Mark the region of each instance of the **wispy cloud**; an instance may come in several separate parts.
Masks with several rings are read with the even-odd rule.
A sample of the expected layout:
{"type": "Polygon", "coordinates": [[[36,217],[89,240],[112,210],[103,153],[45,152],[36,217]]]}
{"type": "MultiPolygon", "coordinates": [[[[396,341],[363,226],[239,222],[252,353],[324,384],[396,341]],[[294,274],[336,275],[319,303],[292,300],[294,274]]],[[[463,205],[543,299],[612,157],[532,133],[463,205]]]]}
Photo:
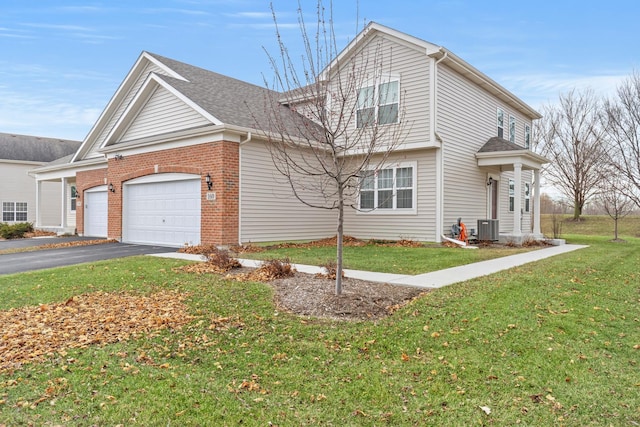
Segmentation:
{"type": "Polygon", "coordinates": [[[206,16],[211,15],[208,11],[190,9],[178,8],[145,8],[140,12],[147,14],[177,14],[199,16],[206,16]]]}
{"type": "Polygon", "coordinates": [[[75,25],[59,24],[35,23],[22,23],[19,25],[27,27],[51,30],[82,32],[92,32],[96,30],[89,27],[75,25]]]}

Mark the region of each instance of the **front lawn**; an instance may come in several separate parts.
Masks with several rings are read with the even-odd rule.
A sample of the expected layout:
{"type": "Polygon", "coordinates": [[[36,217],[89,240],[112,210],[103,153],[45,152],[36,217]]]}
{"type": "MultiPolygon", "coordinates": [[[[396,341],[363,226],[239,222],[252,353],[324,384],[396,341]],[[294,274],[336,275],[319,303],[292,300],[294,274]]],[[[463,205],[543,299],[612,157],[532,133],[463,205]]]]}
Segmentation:
{"type": "MultiPolygon", "coordinates": [[[[275,308],[270,285],[227,281],[215,275],[195,275],[171,270],[183,261],[138,257],[0,277],[0,309],[30,306],[34,313],[81,294],[101,292],[147,295],[170,289],[184,295],[191,322],[115,343],[60,350],[41,361],[0,373],[0,425],[165,425],[377,425],[636,425],[640,423],[640,272],[640,242],[610,243],[606,237],[573,237],[571,242],[590,244],[589,248],[430,292],[383,320],[354,322],[298,317],[275,308]]],[[[420,249],[408,248],[397,256],[420,258],[420,249]]],[[[452,249],[462,256],[475,251],[452,249]]]]}

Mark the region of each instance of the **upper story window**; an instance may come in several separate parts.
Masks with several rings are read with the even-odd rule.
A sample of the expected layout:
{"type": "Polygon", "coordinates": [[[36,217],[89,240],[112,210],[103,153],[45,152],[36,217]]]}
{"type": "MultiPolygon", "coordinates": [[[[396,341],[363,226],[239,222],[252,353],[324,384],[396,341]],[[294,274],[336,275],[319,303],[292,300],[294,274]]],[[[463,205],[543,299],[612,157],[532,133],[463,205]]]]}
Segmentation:
{"type": "Polygon", "coordinates": [[[525,125],[524,138],[524,146],[526,149],[530,149],[531,141],[531,129],[529,125],[525,125]]]}
{"type": "Polygon", "coordinates": [[[515,143],[516,131],[516,120],[515,116],[510,115],[509,118],[509,141],[513,143],[515,143]]]}
{"type": "Polygon", "coordinates": [[[407,163],[373,171],[368,171],[361,180],[360,185],[360,195],[359,208],[362,210],[376,210],[382,212],[388,213],[392,211],[405,212],[413,212],[415,208],[415,198],[416,194],[415,183],[415,163],[407,163]]]}
{"type": "Polygon", "coordinates": [[[501,108],[497,108],[497,136],[501,138],[505,137],[504,136],[504,112],[501,108]]]}
{"type": "Polygon", "coordinates": [[[27,202],[2,202],[2,222],[27,222],[27,202]]]}
{"type": "Polygon", "coordinates": [[[398,123],[399,105],[399,80],[389,80],[379,84],[367,86],[359,89],[358,93],[357,108],[357,127],[360,128],[370,125],[376,124],[380,125],[398,123]]]}
{"type": "Polygon", "coordinates": [[[76,211],[77,195],[77,189],[75,185],[73,185],[71,186],[70,199],[70,210],[72,211],[76,211]]]}

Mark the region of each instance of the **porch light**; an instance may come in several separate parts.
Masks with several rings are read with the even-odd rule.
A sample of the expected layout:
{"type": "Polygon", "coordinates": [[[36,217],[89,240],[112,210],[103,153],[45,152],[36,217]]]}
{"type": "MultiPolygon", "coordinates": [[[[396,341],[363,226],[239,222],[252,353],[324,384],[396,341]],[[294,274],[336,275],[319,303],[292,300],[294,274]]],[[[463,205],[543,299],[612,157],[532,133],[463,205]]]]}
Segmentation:
{"type": "Polygon", "coordinates": [[[489,178],[486,185],[489,186],[491,186],[493,184],[494,180],[492,177],[489,177],[489,178]]]}
{"type": "Polygon", "coordinates": [[[115,193],[115,189],[113,184],[111,182],[108,186],[109,191],[113,193],[115,193]]]}
{"type": "Polygon", "coordinates": [[[211,190],[212,188],[213,183],[212,183],[210,174],[208,172],[205,178],[205,181],[208,187],[208,190],[211,190]]]}

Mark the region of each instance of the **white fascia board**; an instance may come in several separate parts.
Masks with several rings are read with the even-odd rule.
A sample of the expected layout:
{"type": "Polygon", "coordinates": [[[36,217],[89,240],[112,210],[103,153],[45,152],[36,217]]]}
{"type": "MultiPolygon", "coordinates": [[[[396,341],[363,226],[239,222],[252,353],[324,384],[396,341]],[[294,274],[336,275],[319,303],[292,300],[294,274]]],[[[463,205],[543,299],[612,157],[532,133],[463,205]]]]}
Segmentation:
{"type": "Polygon", "coordinates": [[[478,166],[512,166],[517,163],[522,164],[527,169],[541,169],[543,164],[549,163],[549,160],[544,157],[530,151],[522,149],[524,150],[512,151],[476,153],[476,155],[478,166]]]}
{"type": "Polygon", "coordinates": [[[81,145],[72,158],[70,162],[75,162],[81,154],[86,152],[93,144],[100,131],[108,122],[110,118],[138,78],[150,62],[161,68],[170,76],[182,80],[186,79],[156,59],[148,53],[143,51],[134,64],[92,127],[81,145]]]}
{"type": "Polygon", "coordinates": [[[31,171],[37,181],[58,180],[62,178],[75,178],[77,172],[106,168],[107,166],[107,162],[103,157],[98,159],[91,159],[91,161],[84,161],[76,162],[72,164],[58,165],[49,169],[43,168],[37,169],[37,172],[31,171]]]}
{"type": "Polygon", "coordinates": [[[181,93],[155,73],[150,73],[138,92],[116,123],[101,145],[100,150],[105,148],[110,144],[117,142],[118,137],[124,134],[128,128],[135,119],[140,110],[141,110],[158,87],[163,87],[215,125],[222,125],[221,121],[210,114],[181,93]]]}

